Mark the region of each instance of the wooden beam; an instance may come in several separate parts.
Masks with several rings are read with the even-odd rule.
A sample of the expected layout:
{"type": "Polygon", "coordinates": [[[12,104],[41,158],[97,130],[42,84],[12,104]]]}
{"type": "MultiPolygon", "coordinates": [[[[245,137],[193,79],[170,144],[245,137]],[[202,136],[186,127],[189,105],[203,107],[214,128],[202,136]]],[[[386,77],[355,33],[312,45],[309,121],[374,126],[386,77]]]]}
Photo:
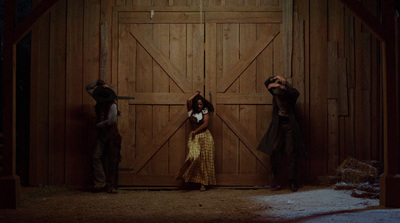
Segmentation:
{"type": "Polygon", "coordinates": [[[129,100],[129,104],[132,105],[186,105],[187,101],[187,97],[188,98],[193,94],[191,93],[135,93],[134,96],[135,98],[129,100]]]}
{"type": "Polygon", "coordinates": [[[0,178],[0,208],[16,208],[19,200],[19,178],[16,174],[16,45],[13,41],[13,33],[12,31],[15,25],[16,19],[16,0],[8,0],[4,2],[4,11],[7,12],[4,16],[4,50],[3,73],[3,137],[3,161],[4,169],[0,178]]]}
{"type": "Polygon", "coordinates": [[[163,53],[157,46],[156,48],[141,31],[136,25],[132,25],[130,31],[132,35],[145,49],[152,57],[165,71],[178,86],[183,92],[191,92],[191,85],[190,81],[186,78],[184,73],[174,64],[170,60],[168,56],[163,53]]]}
{"type": "Polygon", "coordinates": [[[42,16],[48,12],[51,8],[58,0],[42,0],[30,13],[30,14],[25,17],[17,26],[14,30],[13,41],[14,43],[18,43],[31,29],[33,24],[42,16]]]}
{"type": "Polygon", "coordinates": [[[233,93],[217,93],[216,100],[216,104],[228,104],[255,105],[272,105],[272,97],[270,94],[262,93],[251,93],[247,94],[233,93]]]}
{"type": "Polygon", "coordinates": [[[344,5],[345,7],[349,9],[356,18],[360,19],[363,24],[366,25],[375,36],[382,41],[386,40],[385,39],[385,32],[384,28],[378,19],[373,16],[362,4],[362,3],[356,0],[340,0],[344,5]]]}
{"type": "Polygon", "coordinates": [[[280,6],[223,6],[202,6],[200,11],[200,6],[193,5],[191,6],[172,6],[168,7],[162,6],[140,6],[136,7],[136,6],[132,7],[122,6],[114,6],[112,10],[122,12],[122,11],[131,12],[150,12],[152,10],[155,12],[197,12],[201,11],[206,12],[282,12],[282,7],[280,6]]]}
{"type": "Polygon", "coordinates": [[[141,155],[137,157],[136,162],[134,166],[134,170],[133,170],[135,174],[139,173],[142,169],[150,160],[162,147],[182,125],[183,125],[187,118],[186,111],[183,109],[179,111],[179,112],[174,120],[171,120],[169,124],[163,128],[157,133],[157,137],[151,139],[146,143],[144,144],[148,147],[146,147],[146,152],[141,155]]]}
{"type": "Polygon", "coordinates": [[[270,164],[269,166],[267,155],[262,152],[257,150],[258,142],[247,130],[246,132],[246,127],[241,123],[232,115],[230,113],[225,107],[221,106],[220,106],[218,111],[217,112],[218,115],[223,121],[237,136],[246,146],[251,153],[255,156],[266,169],[270,170],[270,164]]]}
{"type": "Polygon", "coordinates": [[[384,172],[381,176],[380,181],[380,204],[385,207],[398,208],[400,207],[400,193],[398,188],[400,188],[399,151],[399,132],[398,87],[398,76],[396,73],[396,53],[395,49],[396,43],[396,34],[395,23],[396,17],[394,0],[381,1],[382,5],[382,28],[386,31],[385,40],[382,44],[383,73],[383,103],[384,125],[384,172]]]}
{"type": "Polygon", "coordinates": [[[217,82],[217,92],[225,92],[234,82],[238,78],[266,47],[273,41],[280,31],[280,27],[275,25],[270,26],[270,32],[266,35],[259,38],[250,49],[243,53],[243,57],[232,66],[228,71],[224,72],[226,74],[217,82]]]}
{"type": "Polygon", "coordinates": [[[249,13],[239,12],[208,12],[205,16],[205,22],[208,23],[263,23],[281,23],[282,21],[282,12],[253,12],[249,13]]]}

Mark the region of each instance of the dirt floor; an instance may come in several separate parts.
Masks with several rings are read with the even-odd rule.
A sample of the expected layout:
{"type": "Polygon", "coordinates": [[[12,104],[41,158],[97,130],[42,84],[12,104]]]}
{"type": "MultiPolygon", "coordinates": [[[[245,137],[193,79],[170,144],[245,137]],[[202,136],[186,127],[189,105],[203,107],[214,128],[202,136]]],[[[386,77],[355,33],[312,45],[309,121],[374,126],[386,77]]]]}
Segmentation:
{"type": "Polygon", "coordinates": [[[122,222],[256,222],[390,222],[400,222],[400,209],[386,209],[379,206],[379,199],[352,198],[350,191],[343,191],[335,190],[331,187],[309,186],[302,186],[298,192],[292,192],[287,189],[278,190],[271,188],[212,188],[202,193],[196,189],[191,190],[172,188],[155,188],[149,189],[127,188],[120,188],[119,194],[96,193],[79,190],[73,190],[60,187],[46,187],[21,188],[21,201],[18,209],[0,209],[0,222],[122,222]]]}

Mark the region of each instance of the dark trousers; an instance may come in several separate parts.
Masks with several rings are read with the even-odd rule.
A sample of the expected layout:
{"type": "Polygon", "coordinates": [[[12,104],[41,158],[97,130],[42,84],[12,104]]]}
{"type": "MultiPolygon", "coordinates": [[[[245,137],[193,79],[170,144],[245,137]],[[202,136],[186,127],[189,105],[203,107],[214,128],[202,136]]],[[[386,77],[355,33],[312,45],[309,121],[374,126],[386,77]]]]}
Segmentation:
{"type": "Polygon", "coordinates": [[[118,183],[118,169],[120,157],[120,145],[112,141],[104,142],[100,140],[96,140],[96,144],[92,154],[92,165],[94,177],[95,186],[101,188],[107,186],[107,188],[116,188],[118,183]]]}
{"type": "Polygon", "coordinates": [[[280,117],[280,121],[278,133],[277,137],[274,143],[273,150],[271,156],[271,164],[272,170],[274,175],[276,175],[279,169],[280,165],[280,155],[283,151],[287,155],[288,163],[288,176],[289,180],[296,180],[296,153],[294,145],[294,131],[292,127],[289,122],[288,118],[280,117]]]}

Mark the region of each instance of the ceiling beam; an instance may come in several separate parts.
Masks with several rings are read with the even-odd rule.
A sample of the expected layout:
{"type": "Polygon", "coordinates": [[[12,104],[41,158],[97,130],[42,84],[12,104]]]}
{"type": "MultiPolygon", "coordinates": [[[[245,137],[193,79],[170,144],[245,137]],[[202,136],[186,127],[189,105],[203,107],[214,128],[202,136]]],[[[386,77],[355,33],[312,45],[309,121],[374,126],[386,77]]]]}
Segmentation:
{"type": "Polygon", "coordinates": [[[51,8],[58,0],[43,0],[38,3],[38,4],[20,23],[16,26],[13,33],[14,33],[13,38],[14,43],[18,43],[31,29],[34,23],[38,20],[50,10],[51,8]]]}
{"type": "Polygon", "coordinates": [[[376,37],[380,40],[383,41],[385,40],[385,32],[384,28],[379,20],[368,11],[368,9],[363,6],[360,1],[354,0],[340,0],[344,5],[345,7],[351,11],[354,16],[360,20],[363,24],[367,26],[372,33],[376,37]]]}

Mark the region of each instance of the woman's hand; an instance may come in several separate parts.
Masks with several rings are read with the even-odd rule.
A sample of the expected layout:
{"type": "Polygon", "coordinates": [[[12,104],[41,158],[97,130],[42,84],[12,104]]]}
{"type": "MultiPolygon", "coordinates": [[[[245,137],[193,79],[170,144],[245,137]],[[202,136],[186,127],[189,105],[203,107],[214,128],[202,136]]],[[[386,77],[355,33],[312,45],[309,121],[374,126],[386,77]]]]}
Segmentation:
{"type": "Polygon", "coordinates": [[[188,100],[188,101],[192,101],[194,97],[200,94],[200,91],[196,91],[188,100]]]}
{"type": "Polygon", "coordinates": [[[278,87],[282,89],[286,88],[284,86],[284,85],[277,83],[271,83],[269,84],[267,89],[271,89],[272,88],[278,87]]]}
{"type": "Polygon", "coordinates": [[[285,78],[279,75],[278,75],[274,77],[276,78],[274,79],[278,79],[283,85],[286,85],[287,82],[285,78]]]}

